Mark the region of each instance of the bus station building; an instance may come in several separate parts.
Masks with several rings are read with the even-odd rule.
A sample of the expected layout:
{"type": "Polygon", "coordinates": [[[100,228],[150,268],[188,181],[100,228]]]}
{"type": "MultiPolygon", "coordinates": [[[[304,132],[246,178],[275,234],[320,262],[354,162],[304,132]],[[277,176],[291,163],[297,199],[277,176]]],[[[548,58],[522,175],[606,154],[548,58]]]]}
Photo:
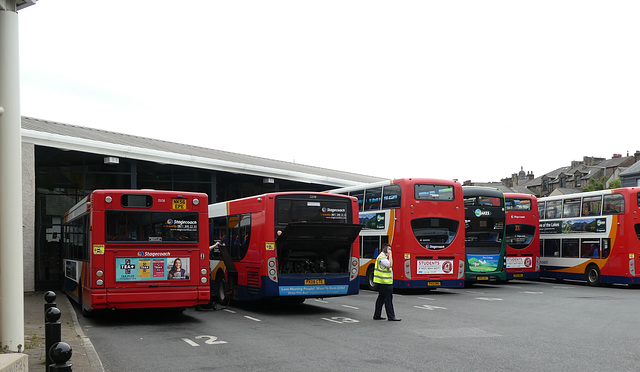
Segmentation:
{"type": "Polygon", "coordinates": [[[60,255],[61,224],[64,213],[77,202],[95,189],[149,189],[205,192],[209,197],[209,204],[273,191],[318,191],[379,181],[381,178],[205,148],[26,117],[21,117],[23,208],[24,292],[59,289],[62,278],[60,255]]]}

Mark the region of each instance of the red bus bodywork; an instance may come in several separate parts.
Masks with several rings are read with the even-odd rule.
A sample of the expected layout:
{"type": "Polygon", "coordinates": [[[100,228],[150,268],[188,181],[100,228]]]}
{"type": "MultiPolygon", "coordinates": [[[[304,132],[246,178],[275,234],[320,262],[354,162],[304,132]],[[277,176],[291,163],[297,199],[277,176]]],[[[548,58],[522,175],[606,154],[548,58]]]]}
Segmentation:
{"type": "Polygon", "coordinates": [[[535,279],[539,278],[540,270],[540,255],[539,214],[537,198],[533,195],[517,193],[505,193],[506,219],[506,237],[507,249],[506,253],[507,273],[507,280],[514,279],[535,279]]]}
{"type": "Polygon", "coordinates": [[[358,236],[361,226],[357,224],[357,200],[349,197],[312,192],[280,192],[260,195],[209,205],[211,244],[222,242],[225,246],[212,250],[210,265],[213,297],[220,303],[224,303],[230,299],[249,300],[264,298],[278,298],[301,302],[306,298],[318,298],[357,294],[358,236]]]}
{"type": "Polygon", "coordinates": [[[371,289],[375,288],[373,281],[373,272],[379,248],[384,243],[391,244],[394,257],[394,288],[411,288],[464,287],[465,236],[464,229],[464,210],[462,186],[457,181],[425,178],[406,178],[332,190],[329,193],[346,194],[359,198],[360,222],[364,227],[360,234],[361,243],[360,266],[359,274],[361,284],[371,289]]]}
{"type": "Polygon", "coordinates": [[[201,193],[170,191],[128,190],[95,190],[67,212],[64,218],[63,251],[64,290],[69,297],[79,303],[85,313],[95,309],[170,308],[182,308],[209,303],[210,297],[208,276],[208,195],[201,193]],[[180,270],[172,270],[173,266],[180,266],[180,270]]]}

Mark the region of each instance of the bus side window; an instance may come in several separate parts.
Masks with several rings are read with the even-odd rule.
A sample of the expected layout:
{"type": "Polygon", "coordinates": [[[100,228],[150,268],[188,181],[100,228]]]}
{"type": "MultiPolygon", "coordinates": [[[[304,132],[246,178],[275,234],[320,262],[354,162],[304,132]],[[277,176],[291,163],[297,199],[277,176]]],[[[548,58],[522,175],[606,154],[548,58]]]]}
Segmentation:
{"type": "Polygon", "coordinates": [[[624,196],[620,194],[613,194],[609,195],[604,195],[603,208],[603,215],[607,215],[622,214],[625,212],[624,200],[624,196]]]}
{"type": "MultiPolygon", "coordinates": [[[[227,232],[227,217],[218,217],[210,219],[210,245],[213,245],[215,242],[220,241],[224,244],[227,244],[226,240],[227,232]]],[[[210,259],[221,259],[222,257],[219,248],[214,248],[210,253],[210,259]]]]}
{"type": "Polygon", "coordinates": [[[379,210],[380,208],[382,190],[379,186],[378,188],[369,189],[365,190],[365,202],[364,209],[365,211],[374,210],[379,210]]]}
{"type": "Polygon", "coordinates": [[[362,250],[361,254],[362,258],[376,258],[375,254],[375,250],[379,247],[379,236],[361,236],[362,242],[362,250]]]}
{"type": "Polygon", "coordinates": [[[610,238],[603,238],[602,241],[602,253],[600,258],[608,258],[610,253],[610,238]]]}
{"type": "Polygon", "coordinates": [[[600,211],[602,202],[602,196],[594,196],[592,197],[587,197],[583,198],[582,209],[582,216],[589,216],[600,215],[600,211]]]}
{"type": "Polygon", "coordinates": [[[354,191],[350,192],[350,196],[355,197],[357,198],[359,207],[359,211],[363,211],[364,203],[364,190],[360,190],[358,191],[354,191]]]}
{"type": "Polygon", "coordinates": [[[401,189],[399,185],[391,185],[383,187],[383,192],[382,209],[400,208],[401,203],[401,189]]]}
{"type": "Polygon", "coordinates": [[[544,245],[542,255],[544,257],[559,257],[560,249],[560,240],[558,239],[543,239],[545,240],[541,240],[541,245],[543,244],[544,245]]]}

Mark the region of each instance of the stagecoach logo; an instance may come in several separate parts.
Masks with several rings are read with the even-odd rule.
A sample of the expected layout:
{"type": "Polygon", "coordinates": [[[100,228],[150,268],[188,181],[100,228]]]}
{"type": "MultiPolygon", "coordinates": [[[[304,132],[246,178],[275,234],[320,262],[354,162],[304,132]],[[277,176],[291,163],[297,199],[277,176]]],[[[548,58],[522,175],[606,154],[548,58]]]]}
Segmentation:
{"type": "Polygon", "coordinates": [[[330,212],[330,213],[334,213],[338,212],[342,213],[346,212],[346,209],[341,209],[331,208],[323,207],[322,210],[323,213],[330,212]]]}
{"type": "Polygon", "coordinates": [[[138,251],[137,256],[140,257],[166,257],[170,256],[170,252],[152,252],[138,251]]]}
{"type": "Polygon", "coordinates": [[[491,212],[489,211],[483,211],[480,209],[476,209],[474,212],[475,216],[477,217],[486,216],[484,217],[491,216],[491,212]]]}

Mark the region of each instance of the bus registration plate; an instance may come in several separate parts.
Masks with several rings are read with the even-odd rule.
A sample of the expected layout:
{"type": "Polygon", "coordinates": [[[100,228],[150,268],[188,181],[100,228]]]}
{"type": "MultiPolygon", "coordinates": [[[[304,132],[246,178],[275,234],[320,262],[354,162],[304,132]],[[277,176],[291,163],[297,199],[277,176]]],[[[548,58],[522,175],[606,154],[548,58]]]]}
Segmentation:
{"type": "Polygon", "coordinates": [[[305,279],[305,285],[324,285],[325,283],[324,279],[305,279]]]}
{"type": "Polygon", "coordinates": [[[489,280],[489,277],[487,276],[478,276],[476,279],[480,281],[485,281],[489,280]]]}
{"type": "Polygon", "coordinates": [[[439,281],[428,281],[427,284],[429,286],[441,286],[441,282],[439,281]]]}
{"type": "Polygon", "coordinates": [[[512,275],[515,277],[513,278],[520,277],[524,277],[524,274],[520,273],[521,274],[516,274],[512,275]]]}
{"type": "Polygon", "coordinates": [[[185,199],[172,199],[172,209],[176,210],[186,210],[187,208],[187,200],[185,199]]]}

